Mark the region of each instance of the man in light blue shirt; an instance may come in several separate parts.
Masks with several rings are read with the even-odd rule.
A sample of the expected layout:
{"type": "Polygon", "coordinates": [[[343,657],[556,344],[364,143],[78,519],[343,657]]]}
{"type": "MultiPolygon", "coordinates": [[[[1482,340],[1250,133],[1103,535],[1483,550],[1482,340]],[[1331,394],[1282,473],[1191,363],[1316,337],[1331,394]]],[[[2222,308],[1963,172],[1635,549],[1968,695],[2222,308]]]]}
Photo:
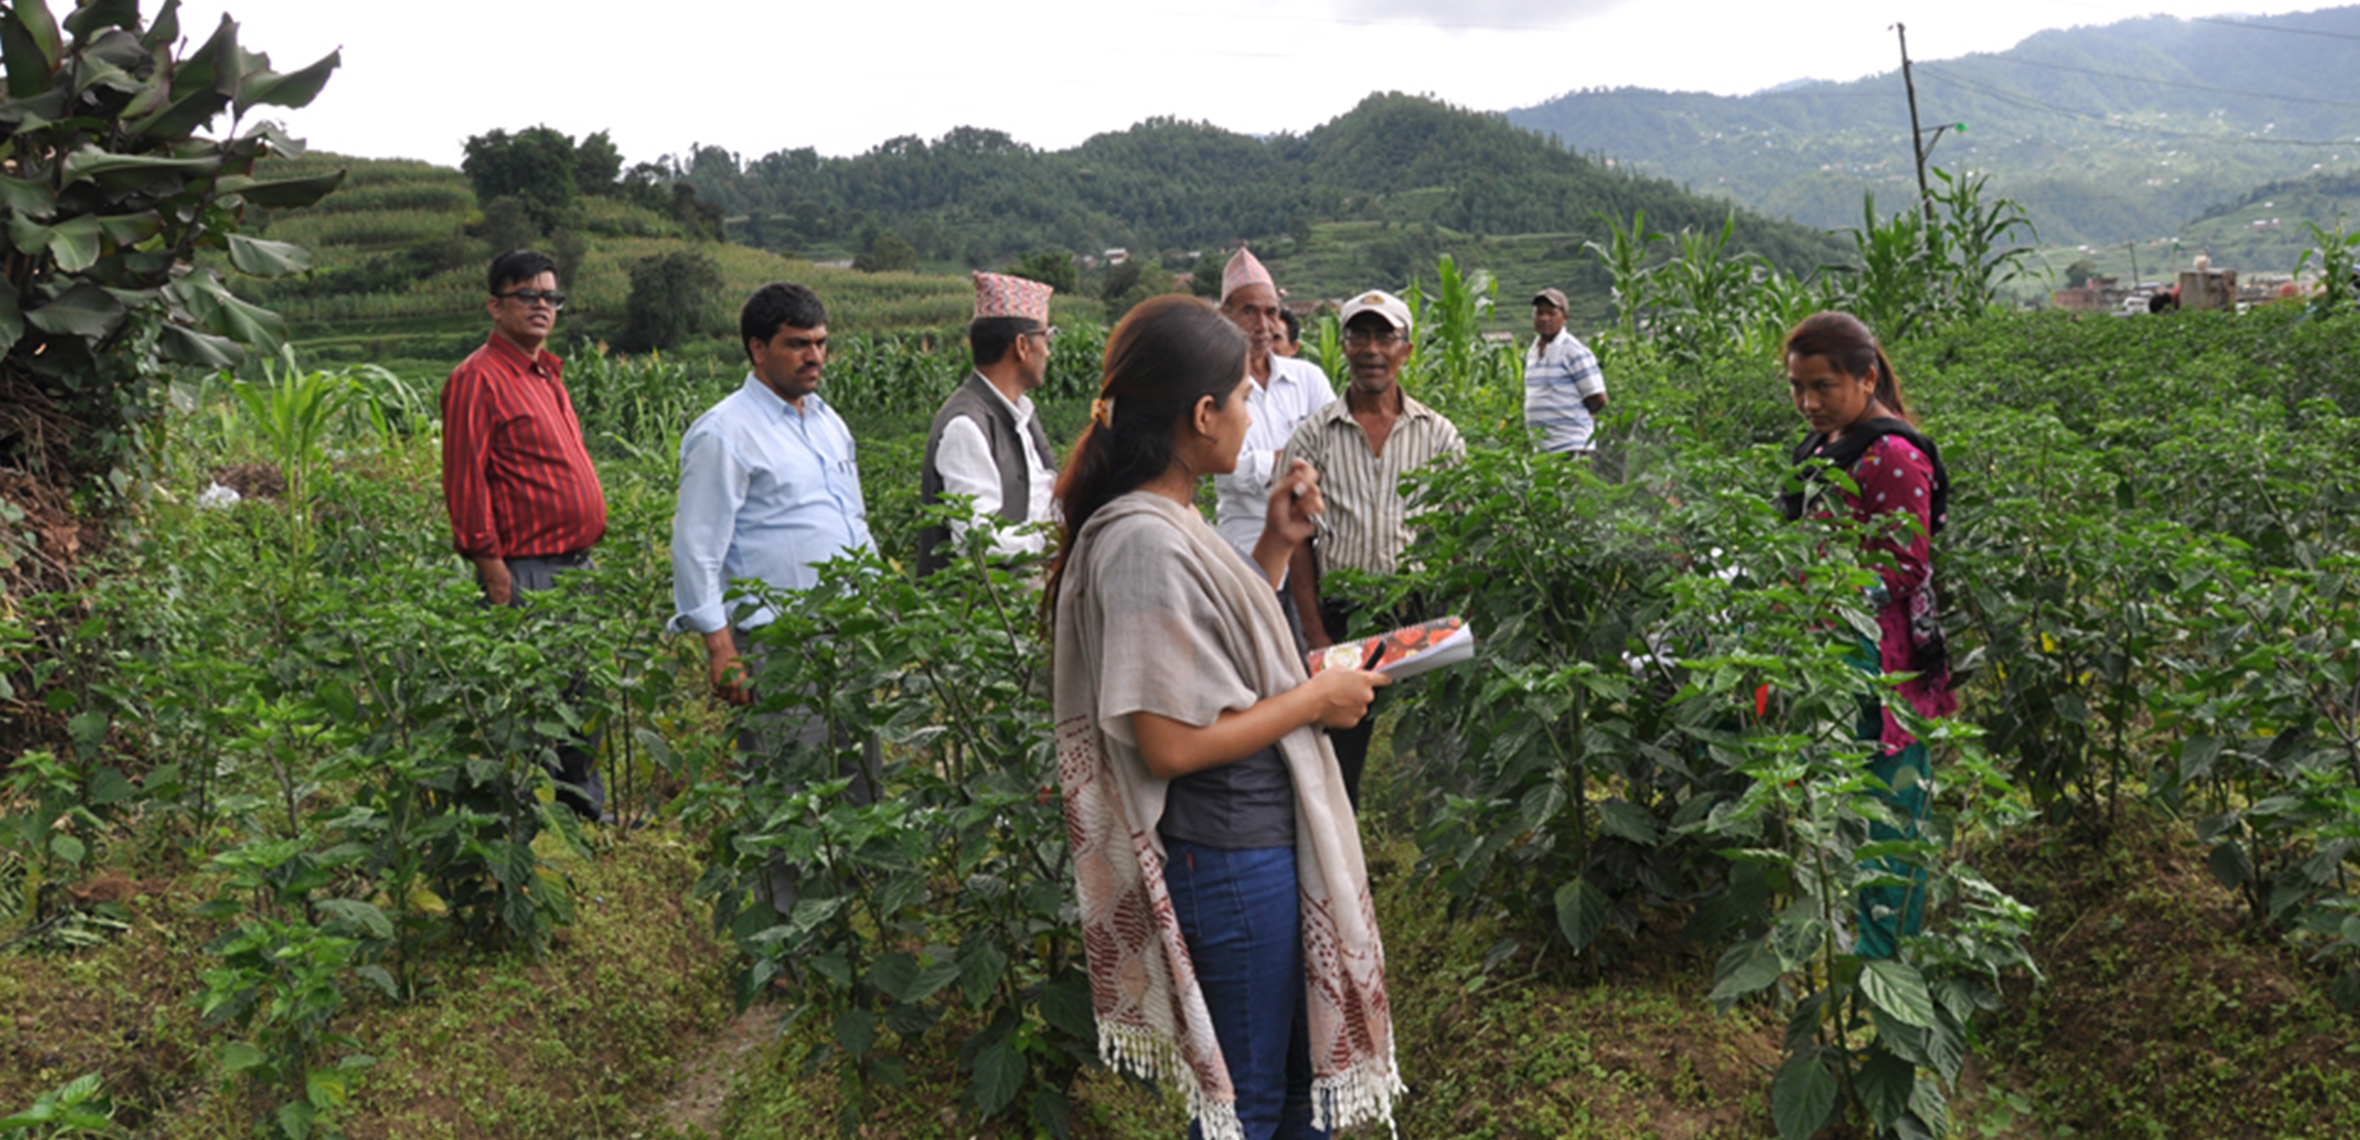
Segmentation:
{"type": "Polygon", "coordinates": [[[814,566],[848,552],[876,550],[866,519],[852,436],[842,418],[817,394],[827,351],[826,312],[821,300],[800,284],[771,283],[754,292],[741,311],[741,334],[752,368],[742,388],[700,416],[681,441],[680,482],[671,545],[676,612],[670,629],[700,633],[708,647],[710,678],[716,693],[729,703],[747,703],[743,631],[773,621],[774,611],[740,602],[735,614],[724,604],[729,581],[750,578],[784,590],[806,589],[818,579],[814,566]]]}

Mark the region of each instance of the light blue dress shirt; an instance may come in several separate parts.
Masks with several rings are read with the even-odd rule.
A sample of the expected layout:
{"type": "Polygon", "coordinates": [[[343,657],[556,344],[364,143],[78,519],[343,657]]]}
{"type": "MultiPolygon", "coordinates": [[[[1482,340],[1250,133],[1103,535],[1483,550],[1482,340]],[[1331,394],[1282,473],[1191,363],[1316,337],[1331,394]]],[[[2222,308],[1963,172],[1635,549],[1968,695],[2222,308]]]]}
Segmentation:
{"type": "Polygon", "coordinates": [[[725,600],[730,580],[755,579],[782,590],[807,589],[818,580],[814,565],[852,551],[875,551],[857,471],[854,441],[844,421],[816,393],[804,396],[800,413],[750,373],[742,387],[703,414],[682,438],[680,482],[671,542],[676,614],[668,629],[711,634],[732,624],[745,629],[769,623],[777,615],[768,607],[753,608],[733,619],[725,600]]]}

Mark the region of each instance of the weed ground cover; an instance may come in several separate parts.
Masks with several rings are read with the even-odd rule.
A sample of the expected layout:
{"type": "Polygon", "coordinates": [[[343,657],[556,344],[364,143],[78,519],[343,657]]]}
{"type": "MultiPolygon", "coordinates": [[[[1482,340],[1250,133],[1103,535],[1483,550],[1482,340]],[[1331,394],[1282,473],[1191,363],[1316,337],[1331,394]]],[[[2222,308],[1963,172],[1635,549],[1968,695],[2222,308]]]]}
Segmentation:
{"type": "Polygon", "coordinates": [[[2168,818],[2140,813],[2099,854],[2025,834],[1991,860],[1996,879],[2042,909],[2033,941],[2046,981],[2011,984],[2008,1009],[1989,1029],[1989,1055],[1994,1065],[2030,1088],[2048,1134],[2228,1138],[2349,1135],[2360,1128],[2360,1036],[2349,1013],[2337,1011],[2299,961],[2251,934],[2239,900],[2208,871],[2204,849],[2168,818]]]}

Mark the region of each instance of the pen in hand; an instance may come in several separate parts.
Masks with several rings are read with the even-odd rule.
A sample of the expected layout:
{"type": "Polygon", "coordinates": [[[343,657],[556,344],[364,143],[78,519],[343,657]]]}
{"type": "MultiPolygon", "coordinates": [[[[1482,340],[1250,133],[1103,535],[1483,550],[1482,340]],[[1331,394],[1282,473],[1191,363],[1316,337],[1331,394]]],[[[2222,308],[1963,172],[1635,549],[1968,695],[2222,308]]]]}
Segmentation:
{"type": "MultiPolygon", "coordinates": [[[[1315,535],[1326,536],[1329,530],[1324,510],[1309,516],[1312,523],[1315,535]]],[[[1299,483],[1292,489],[1292,497],[1299,500],[1309,488],[1299,483]]]]}

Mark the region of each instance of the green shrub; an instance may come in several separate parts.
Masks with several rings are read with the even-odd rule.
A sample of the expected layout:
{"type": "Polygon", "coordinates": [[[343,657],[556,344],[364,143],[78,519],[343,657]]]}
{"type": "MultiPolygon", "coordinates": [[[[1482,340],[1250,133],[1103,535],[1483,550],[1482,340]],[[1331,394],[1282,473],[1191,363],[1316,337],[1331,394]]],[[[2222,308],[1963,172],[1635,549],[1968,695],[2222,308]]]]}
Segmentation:
{"type": "Polygon", "coordinates": [[[969,1078],[963,1103],[985,1119],[1012,1112],[1055,1134],[1066,1135],[1071,1082],[1095,1054],[1096,1030],[1070,896],[1070,875],[1048,712],[1046,647],[1035,634],[1033,564],[989,558],[991,524],[970,531],[964,558],[947,570],[917,582],[866,556],[828,562],[816,587],[795,595],[764,594],[782,615],[753,634],[764,655],[747,728],[762,735],[741,790],[715,787],[705,808],[720,813],[702,890],[715,899],[715,922],[735,935],[746,956],[739,1000],[748,1002],[791,969],[802,1004],[793,1016],[822,1018],[832,1031],[804,1060],[807,1067],[838,1062],[850,1085],[840,1124],[846,1136],[858,1132],[873,1085],[901,1086],[908,1076],[899,1050],[952,1019],[971,1028],[958,1062],[969,1078]],[[867,803],[847,794],[850,771],[871,739],[884,745],[881,786],[867,803]],[[798,869],[800,901],[783,917],[766,904],[766,885],[779,866],[798,869]],[[823,743],[793,743],[797,725],[824,723],[823,743]]]}
{"type": "Polygon", "coordinates": [[[719,267],[702,252],[683,250],[640,260],[630,269],[630,291],[627,299],[623,332],[617,343],[624,351],[641,352],[674,347],[693,337],[720,329],[723,323],[717,313],[723,281],[719,267]]]}

